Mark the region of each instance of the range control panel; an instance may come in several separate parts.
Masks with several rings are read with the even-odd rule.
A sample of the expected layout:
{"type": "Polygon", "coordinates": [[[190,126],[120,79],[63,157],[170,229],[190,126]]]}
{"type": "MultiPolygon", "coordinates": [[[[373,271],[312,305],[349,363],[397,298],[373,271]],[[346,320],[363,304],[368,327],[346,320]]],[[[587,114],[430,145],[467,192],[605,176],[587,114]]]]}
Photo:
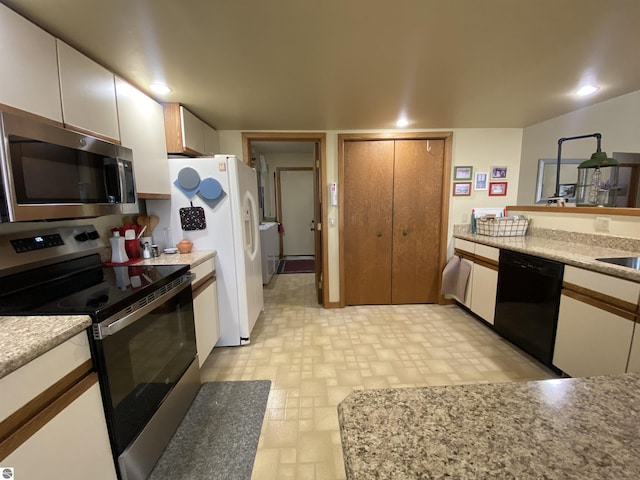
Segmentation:
{"type": "Polygon", "coordinates": [[[106,258],[108,252],[106,240],[100,236],[94,225],[61,226],[52,228],[45,227],[39,230],[18,232],[0,235],[0,277],[27,270],[35,267],[58,262],[62,260],[98,253],[106,258]]]}
{"type": "Polygon", "coordinates": [[[64,242],[60,234],[52,234],[48,235],[41,235],[31,237],[9,240],[16,253],[23,253],[58,246],[64,245],[64,242]]]}

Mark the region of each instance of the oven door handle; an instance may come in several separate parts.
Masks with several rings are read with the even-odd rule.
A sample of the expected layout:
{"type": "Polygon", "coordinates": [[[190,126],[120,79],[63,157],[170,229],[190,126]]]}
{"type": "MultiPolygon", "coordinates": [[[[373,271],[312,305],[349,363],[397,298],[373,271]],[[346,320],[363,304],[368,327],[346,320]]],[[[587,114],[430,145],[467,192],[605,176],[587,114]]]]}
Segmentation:
{"type": "Polygon", "coordinates": [[[101,322],[93,324],[93,336],[95,340],[101,340],[106,337],[113,335],[140,319],[163,303],[173,297],[186,288],[190,286],[194,277],[191,273],[188,273],[168,285],[166,291],[162,295],[156,296],[155,292],[140,300],[135,304],[124,309],[101,322]],[[153,298],[148,298],[153,295],[153,298]]]}

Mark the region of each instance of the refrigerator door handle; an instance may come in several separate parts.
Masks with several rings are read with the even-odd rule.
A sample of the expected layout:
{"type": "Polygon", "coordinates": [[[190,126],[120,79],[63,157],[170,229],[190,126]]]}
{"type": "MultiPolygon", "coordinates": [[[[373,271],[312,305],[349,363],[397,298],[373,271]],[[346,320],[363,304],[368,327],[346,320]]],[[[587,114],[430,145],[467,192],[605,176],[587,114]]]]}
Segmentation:
{"type": "Polygon", "coordinates": [[[244,196],[243,207],[243,225],[244,247],[247,254],[253,262],[258,254],[259,223],[257,216],[257,203],[251,192],[247,191],[244,196]]]}

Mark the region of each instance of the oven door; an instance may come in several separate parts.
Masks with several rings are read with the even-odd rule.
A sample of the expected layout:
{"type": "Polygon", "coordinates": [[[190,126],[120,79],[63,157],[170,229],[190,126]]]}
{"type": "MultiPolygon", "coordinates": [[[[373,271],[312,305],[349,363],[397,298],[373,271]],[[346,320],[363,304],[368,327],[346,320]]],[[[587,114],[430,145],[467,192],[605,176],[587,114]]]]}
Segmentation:
{"type": "Polygon", "coordinates": [[[196,348],[192,297],[191,278],[188,274],[168,285],[161,288],[130,307],[100,323],[94,325],[94,344],[96,361],[103,392],[107,422],[109,426],[115,457],[123,452],[142,430],[196,357],[196,348]]]}

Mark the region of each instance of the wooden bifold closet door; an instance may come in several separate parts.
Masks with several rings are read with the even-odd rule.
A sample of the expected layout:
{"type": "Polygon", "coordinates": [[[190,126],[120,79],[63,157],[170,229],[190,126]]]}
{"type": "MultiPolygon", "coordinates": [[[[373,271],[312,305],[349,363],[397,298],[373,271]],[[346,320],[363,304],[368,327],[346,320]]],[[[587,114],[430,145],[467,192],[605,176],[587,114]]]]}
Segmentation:
{"type": "Polygon", "coordinates": [[[360,140],[344,142],[344,217],[345,301],[347,305],[381,304],[435,303],[438,299],[439,253],[444,152],[444,140],[360,140]]]}

